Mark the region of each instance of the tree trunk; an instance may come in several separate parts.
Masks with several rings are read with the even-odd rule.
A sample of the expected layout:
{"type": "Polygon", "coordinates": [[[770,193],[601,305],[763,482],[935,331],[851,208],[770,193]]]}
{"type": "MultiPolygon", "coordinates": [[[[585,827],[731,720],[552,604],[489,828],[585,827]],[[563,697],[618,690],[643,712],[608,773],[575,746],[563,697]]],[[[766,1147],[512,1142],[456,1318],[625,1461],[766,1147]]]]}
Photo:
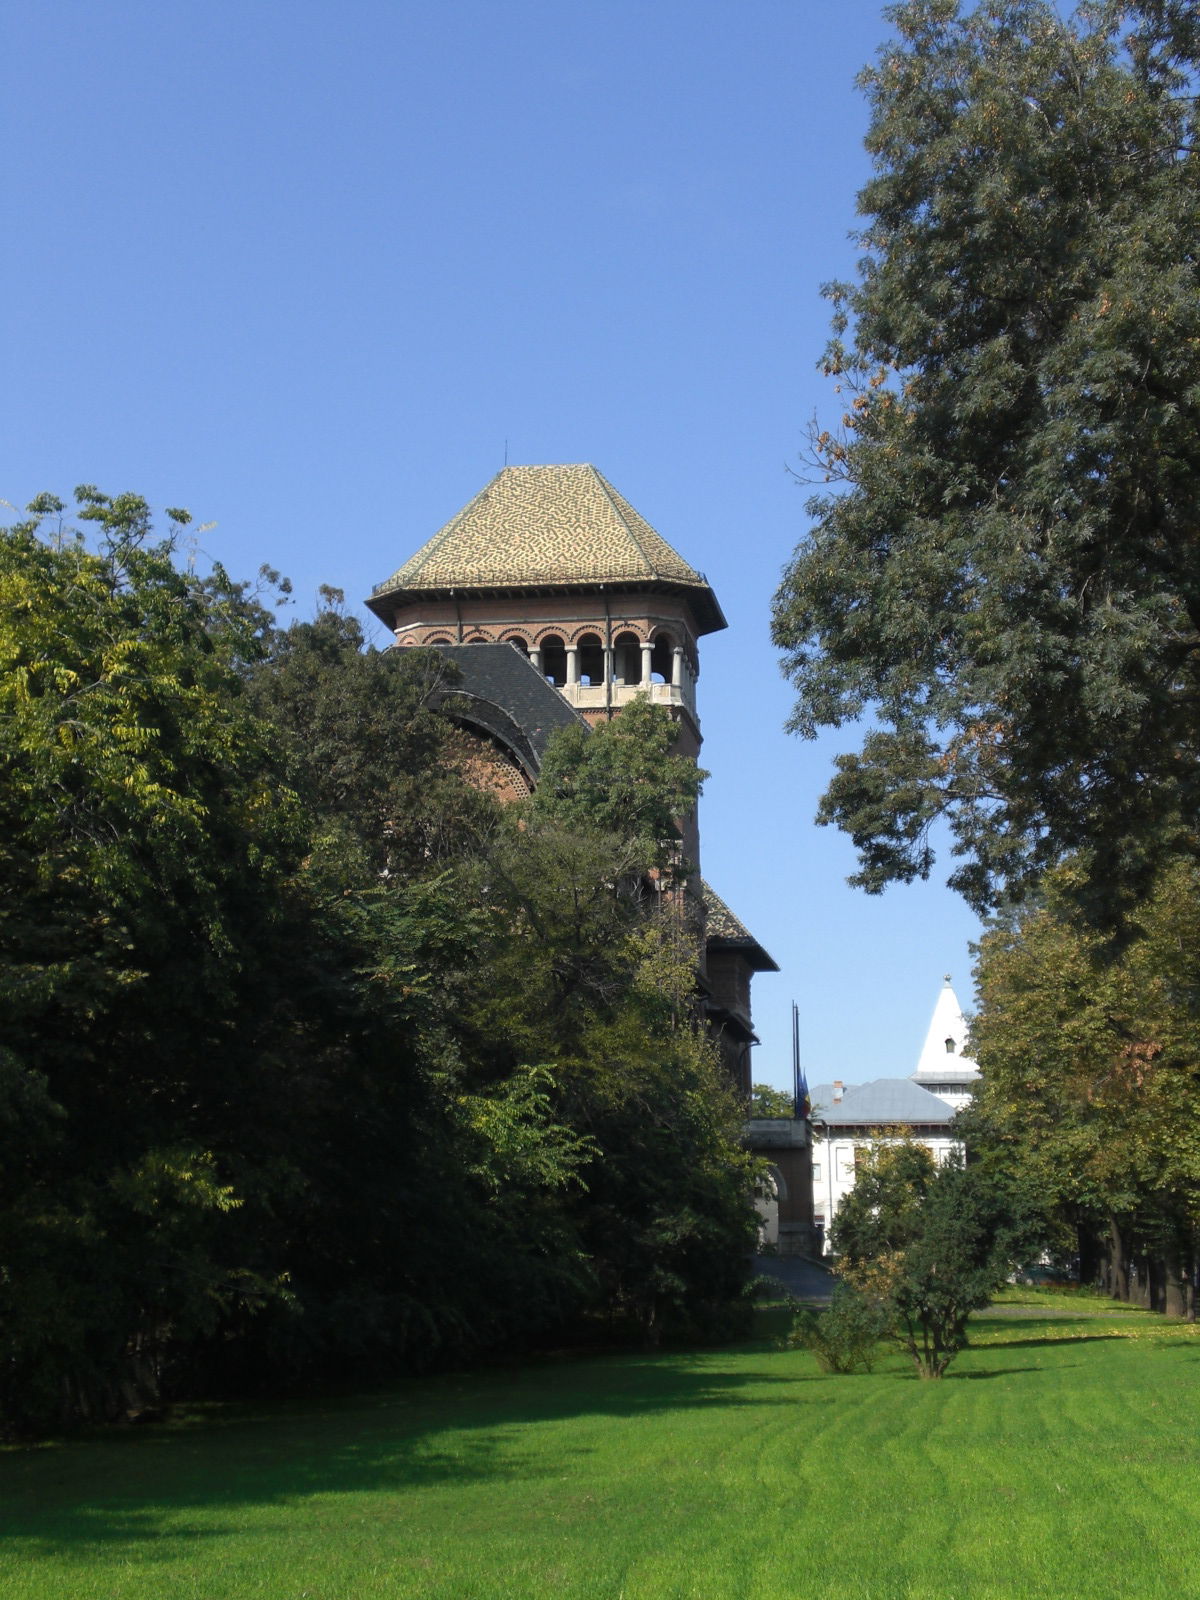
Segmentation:
{"type": "Polygon", "coordinates": [[[1197,1313],[1198,1279],[1200,1279],[1200,1254],[1197,1249],[1197,1234],[1193,1230],[1190,1235],[1188,1249],[1186,1253],[1187,1272],[1185,1313],[1189,1323],[1196,1323],[1197,1313]]]}
{"type": "Polygon", "coordinates": [[[1112,1297],[1127,1302],[1130,1296],[1128,1263],[1124,1241],[1116,1218],[1110,1215],[1108,1237],[1108,1264],[1109,1292],[1112,1297]]]}
{"type": "Polygon", "coordinates": [[[1184,1257],[1174,1240],[1163,1252],[1164,1286],[1162,1309],[1167,1316],[1182,1317],[1187,1314],[1187,1275],[1183,1263],[1184,1257]]]}

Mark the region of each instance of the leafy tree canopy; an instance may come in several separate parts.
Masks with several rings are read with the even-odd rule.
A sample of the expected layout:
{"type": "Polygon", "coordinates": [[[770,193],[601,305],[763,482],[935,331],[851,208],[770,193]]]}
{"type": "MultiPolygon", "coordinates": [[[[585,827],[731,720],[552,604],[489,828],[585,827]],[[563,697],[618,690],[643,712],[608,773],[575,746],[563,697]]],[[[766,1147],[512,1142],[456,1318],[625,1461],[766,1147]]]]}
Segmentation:
{"type": "Polygon", "coordinates": [[[855,1185],[840,1206],[830,1235],[842,1279],[888,1314],[895,1336],[922,1378],[940,1378],[966,1342],[969,1313],[984,1307],[1037,1237],[1037,1213],[1010,1184],[993,1171],[952,1160],[937,1168],[925,1147],[903,1138],[878,1145],[860,1155],[855,1185]]]}
{"type": "Polygon", "coordinates": [[[1166,1301],[1172,1310],[1196,1310],[1187,1288],[1200,1250],[1200,1135],[1194,1114],[1200,1089],[1200,885],[1194,863],[1176,862],[1131,916],[1133,938],[1115,961],[1103,940],[1072,915],[1077,867],[1070,864],[1047,876],[1040,902],[988,932],[981,944],[978,974],[981,1009],[971,1032],[983,1073],[973,1104],[960,1118],[971,1149],[986,1164],[1009,1173],[1053,1211],[1064,1228],[1063,1251],[1073,1253],[1080,1233],[1106,1237],[1114,1292],[1126,1294],[1125,1265],[1131,1254],[1144,1251],[1166,1264],[1166,1301]]]}
{"type": "Polygon", "coordinates": [[[573,726],[558,731],[549,742],[537,788],[528,805],[529,812],[586,834],[603,834],[641,844],[646,865],[682,879],[693,865],[680,859],[677,820],[693,812],[707,774],[688,757],[671,753],[680,731],[665,708],[653,705],[645,696],[638,696],[613,720],[599,723],[593,730],[573,726]]]}
{"type": "Polygon", "coordinates": [[[749,1112],[752,1117],[767,1118],[795,1118],[795,1103],[793,1095],[789,1092],[767,1084],[753,1084],[749,1112]]]}
{"type": "Polygon", "coordinates": [[[832,484],[808,504],[816,524],[786,570],[775,604],[774,635],[799,694],[791,726],[802,734],[872,716],[858,751],[841,755],[819,816],[852,834],[861,856],[857,882],[871,891],[930,872],[932,825],[946,821],[962,862],[949,881],[982,908],[1072,850],[1090,852],[1089,888],[1111,904],[1145,883],[1158,856],[1193,829],[1200,796],[1200,190],[1196,132],[1200,18],[1185,0],[1086,5],[1069,21],[1043,0],[990,0],[965,15],[955,0],[907,0],[889,11],[898,35],[864,74],[875,174],[860,195],[862,258],[857,281],[829,287],[835,319],[823,366],[843,396],[841,424],[812,430],[813,478],[832,484]]]}

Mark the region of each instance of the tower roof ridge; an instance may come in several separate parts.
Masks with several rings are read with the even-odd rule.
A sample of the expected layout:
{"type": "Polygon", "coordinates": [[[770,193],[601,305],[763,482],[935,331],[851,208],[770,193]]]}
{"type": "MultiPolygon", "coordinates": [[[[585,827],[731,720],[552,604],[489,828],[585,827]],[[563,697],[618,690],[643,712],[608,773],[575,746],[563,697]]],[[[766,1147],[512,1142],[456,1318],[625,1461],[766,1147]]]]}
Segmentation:
{"type": "MultiPolygon", "coordinates": [[[[590,470],[599,482],[606,497],[647,566],[654,571],[653,560],[639,536],[636,525],[638,521],[664,545],[667,544],[634,509],[596,467],[590,465],[590,470]]],[[[696,579],[701,576],[678,556],[681,565],[696,579]]]]}

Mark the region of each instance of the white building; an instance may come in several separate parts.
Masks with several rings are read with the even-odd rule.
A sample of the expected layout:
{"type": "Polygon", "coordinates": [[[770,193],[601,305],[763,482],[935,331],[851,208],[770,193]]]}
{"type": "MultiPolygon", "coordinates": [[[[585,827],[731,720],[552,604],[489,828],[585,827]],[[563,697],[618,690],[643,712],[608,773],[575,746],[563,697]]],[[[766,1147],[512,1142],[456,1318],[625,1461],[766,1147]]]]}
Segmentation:
{"type": "Polygon", "coordinates": [[[811,1092],[813,1133],[812,1168],[814,1226],[826,1237],[842,1200],[854,1185],[858,1152],[899,1131],[925,1145],[939,1165],[960,1145],[951,1128],[955,1114],[968,1100],[980,1074],[976,1063],[965,1054],[967,1026],[948,977],[937,1001],[916,1071],[909,1078],[876,1080],[862,1085],[845,1085],[839,1081],[815,1086],[811,1092]]]}

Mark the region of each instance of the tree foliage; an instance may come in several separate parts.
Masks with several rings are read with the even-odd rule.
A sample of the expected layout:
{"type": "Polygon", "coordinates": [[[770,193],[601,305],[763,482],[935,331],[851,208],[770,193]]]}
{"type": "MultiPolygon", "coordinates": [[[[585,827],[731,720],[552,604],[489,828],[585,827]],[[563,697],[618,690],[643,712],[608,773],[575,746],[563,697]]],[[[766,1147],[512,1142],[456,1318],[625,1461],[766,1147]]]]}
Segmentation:
{"type": "Polygon", "coordinates": [[[110,499],[87,487],[78,492],[82,517],[100,526],[100,548],[93,554],[74,538],[39,539],[38,521],[63,509],[49,498],[0,540],[0,992],[4,1043],[0,1116],[7,1130],[0,1196],[5,1268],[0,1284],[0,1407],[10,1418],[50,1413],[105,1415],[145,1391],[166,1338],[202,1333],[238,1295],[259,1296],[271,1287],[218,1243],[241,1200],[221,1155],[238,1114],[230,1102],[241,1030],[252,1033],[264,955],[278,942],[281,897],[306,843],[299,808],[281,778],[269,736],[243,705],[233,628],[209,626],[212,608],[149,535],[148,508],[134,495],[110,499]]]}
{"type": "Polygon", "coordinates": [[[1173,1311],[1195,1310],[1193,1283],[1200,1249],[1200,1137],[1194,1112],[1200,1097],[1200,888],[1194,864],[1180,861],[1164,872],[1153,894],[1131,915],[1131,939],[1118,958],[1074,913],[1076,866],[1070,864],[1048,877],[1040,903],[990,930],[982,941],[978,971],[981,1007],[972,1035],[983,1073],[973,1106],[963,1119],[967,1136],[979,1158],[1014,1175],[1029,1192],[1040,1195],[1063,1229],[1060,1250],[1068,1256],[1100,1239],[1109,1259],[1109,1289],[1127,1297],[1130,1261],[1139,1256],[1160,1267],[1165,1280],[1162,1304],[1173,1311]]]}
{"type": "Polygon", "coordinates": [[[787,569],[775,605],[774,634],[799,693],[791,727],[806,735],[872,714],[859,750],[841,756],[820,814],[852,834],[860,854],[859,883],[872,890],[930,872],[932,826],[947,823],[961,862],[950,881],[981,908],[1072,851],[1088,853],[1087,891],[1110,908],[1142,890],[1159,859],[1182,841],[1191,849],[1200,790],[1200,546],[1200,189],[1196,134],[1200,25],[1185,0],[1086,5],[1071,21],[1043,0],[989,0],[965,15],[955,0],[907,0],[889,11],[898,35],[863,76],[875,173],[860,195],[862,257],[857,281],[832,285],[833,335],[822,363],[843,397],[841,425],[814,429],[812,467],[831,487],[809,502],[815,525],[787,569]]]}
{"type": "Polygon", "coordinates": [[[528,806],[532,816],[547,818],[578,832],[635,840],[641,845],[643,868],[654,867],[666,877],[682,881],[694,867],[680,857],[677,821],[694,810],[707,774],[687,757],[671,753],[680,731],[665,709],[639,694],[611,721],[602,722],[590,731],[582,726],[560,729],[549,743],[537,788],[528,806]]]}
{"type": "Polygon", "coordinates": [[[151,1411],[172,1394],[417,1369],[607,1321],[631,1322],[646,1336],[721,1328],[738,1309],[753,1232],[754,1163],[738,1146],[739,1108],[692,1013],[695,951],[673,895],[658,893],[647,875],[661,859],[653,828],[694,803],[698,779],[678,766],[654,715],[561,760],[558,797],[507,812],[463,781],[447,721],[428,707],[447,670],[434,652],[372,653],[333,595],[315,619],[281,630],[247,584],[178,570],[143,501],[82,488],[77,501],[95,547],[57,524],[63,506],[47,496],[0,539],[0,1428],[32,1428],[151,1411]],[[603,770],[621,793],[605,810],[603,770]]]}
{"type": "Polygon", "coordinates": [[[792,1093],[767,1084],[753,1084],[749,1111],[751,1116],[768,1119],[794,1118],[796,1111],[794,1095],[792,1093]]]}
{"type": "Polygon", "coordinates": [[[910,1357],[920,1378],[939,1378],[966,1344],[969,1313],[984,1307],[1037,1237],[1035,1217],[1016,1190],[993,1171],[951,1160],[939,1168],[924,1147],[904,1139],[878,1143],[860,1156],[854,1187],[840,1205],[830,1236],[840,1276],[868,1301],[885,1311],[897,1341],[910,1357]]]}

